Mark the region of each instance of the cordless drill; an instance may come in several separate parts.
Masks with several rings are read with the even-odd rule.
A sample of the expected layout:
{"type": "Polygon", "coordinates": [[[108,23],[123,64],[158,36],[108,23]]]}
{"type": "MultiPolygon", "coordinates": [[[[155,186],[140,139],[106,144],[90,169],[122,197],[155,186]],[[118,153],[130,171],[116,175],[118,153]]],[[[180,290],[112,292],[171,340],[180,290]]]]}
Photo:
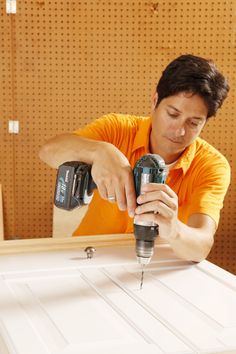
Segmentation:
{"type": "MultiPolygon", "coordinates": [[[[89,204],[93,195],[93,190],[97,187],[91,176],[91,166],[83,162],[72,161],[63,163],[58,169],[55,192],[54,199],[54,204],[58,207],[67,210],[71,210],[77,207],[89,204]]],[[[141,157],[136,163],[133,171],[136,196],[138,197],[142,192],[143,185],[149,183],[164,183],[167,175],[167,169],[164,161],[159,155],[153,154],[148,154],[141,157]]],[[[143,266],[149,263],[153,254],[154,246],[154,242],[158,234],[158,225],[152,222],[137,221],[134,217],[134,233],[136,241],[136,254],[139,263],[143,266]]]]}

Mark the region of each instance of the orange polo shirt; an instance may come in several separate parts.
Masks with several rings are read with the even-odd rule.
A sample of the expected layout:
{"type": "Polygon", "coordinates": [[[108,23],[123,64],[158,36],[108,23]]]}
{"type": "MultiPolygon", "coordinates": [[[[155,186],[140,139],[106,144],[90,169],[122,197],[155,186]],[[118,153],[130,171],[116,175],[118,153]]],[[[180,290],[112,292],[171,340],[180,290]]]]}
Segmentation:
{"type": "MultiPolygon", "coordinates": [[[[223,206],[223,200],[230,182],[230,167],[225,157],[212,146],[201,138],[197,138],[184,152],[173,167],[169,172],[166,183],[173,189],[178,196],[179,205],[178,216],[183,223],[187,223],[189,216],[195,213],[203,213],[209,215],[218,224],[220,215],[220,211],[223,206]]],[[[149,139],[151,128],[151,117],[141,117],[111,113],[100,118],[74,133],[87,138],[109,142],[116,146],[128,159],[132,168],[134,167],[136,161],[145,154],[150,153],[149,148],[149,139]]],[[[87,212],[79,226],[74,232],[74,236],[83,235],[108,234],[133,232],[133,219],[129,218],[127,211],[120,211],[116,205],[101,198],[96,190],[87,212]]]]}

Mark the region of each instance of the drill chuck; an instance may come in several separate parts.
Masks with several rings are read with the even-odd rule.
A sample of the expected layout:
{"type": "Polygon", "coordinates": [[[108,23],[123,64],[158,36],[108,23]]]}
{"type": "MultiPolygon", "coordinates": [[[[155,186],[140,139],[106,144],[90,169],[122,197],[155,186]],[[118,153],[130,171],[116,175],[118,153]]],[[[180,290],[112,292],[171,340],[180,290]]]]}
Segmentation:
{"type": "Polygon", "coordinates": [[[148,265],[153,255],[154,249],[154,242],[158,234],[158,225],[154,224],[149,226],[150,225],[144,225],[134,224],[135,235],[136,241],[136,254],[138,262],[142,265],[148,265]]]}
{"type": "Polygon", "coordinates": [[[150,241],[136,240],[136,256],[137,260],[140,265],[145,265],[149,264],[153,255],[154,251],[154,240],[152,241],[150,241]]]}

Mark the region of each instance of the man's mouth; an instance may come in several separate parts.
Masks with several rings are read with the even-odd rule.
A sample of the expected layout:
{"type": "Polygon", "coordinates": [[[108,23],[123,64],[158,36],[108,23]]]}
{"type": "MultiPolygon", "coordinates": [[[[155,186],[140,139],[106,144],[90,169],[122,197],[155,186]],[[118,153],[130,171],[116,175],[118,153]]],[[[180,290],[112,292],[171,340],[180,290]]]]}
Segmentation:
{"type": "Polygon", "coordinates": [[[181,140],[183,139],[179,140],[173,138],[167,137],[166,138],[173,143],[178,144],[183,144],[183,140],[181,140]]]}

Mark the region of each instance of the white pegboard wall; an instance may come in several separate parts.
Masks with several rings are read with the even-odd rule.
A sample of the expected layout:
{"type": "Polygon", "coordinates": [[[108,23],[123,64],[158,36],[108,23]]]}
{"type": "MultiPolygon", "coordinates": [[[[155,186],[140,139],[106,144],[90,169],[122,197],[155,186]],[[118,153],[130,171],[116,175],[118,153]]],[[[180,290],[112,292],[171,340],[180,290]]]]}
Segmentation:
{"type": "MultiPolygon", "coordinates": [[[[13,115],[9,107],[14,107],[14,115],[20,122],[20,134],[14,137],[14,152],[15,204],[15,232],[23,237],[43,237],[51,235],[52,215],[52,200],[55,172],[38,160],[38,149],[46,139],[62,132],[71,131],[108,112],[117,112],[147,115],[150,114],[151,98],[160,74],[169,61],[180,54],[191,53],[214,59],[218,65],[229,78],[231,86],[230,95],[216,119],[209,122],[202,135],[226,155],[233,167],[235,150],[235,79],[236,62],[235,39],[235,21],[236,5],[235,1],[130,1],[109,1],[93,0],[87,1],[23,0],[17,2],[17,13],[13,19],[6,15],[1,18],[1,29],[5,42],[2,57],[6,67],[11,53],[12,71],[12,81],[5,77],[5,84],[12,93],[8,102],[0,92],[5,125],[8,115],[13,115]],[[9,41],[13,52],[6,51],[9,41]],[[9,105],[11,99],[15,100],[9,105]]],[[[236,243],[232,234],[236,234],[235,217],[235,191],[232,184],[230,193],[227,197],[213,256],[217,262],[232,262],[232,250],[236,243]]],[[[12,219],[8,218],[7,237],[13,237],[12,219]]],[[[6,179],[6,190],[10,193],[11,183],[3,172],[1,177],[6,179]]],[[[10,149],[9,140],[0,148],[5,152],[10,149]]],[[[13,204],[12,197],[8,203],[8,211],[13,204]]],[[[235,182],[235,169],[231,180],[235,182]]],[[[2,154],[2,159],[6,167],[6,160],[2,154]]],[[[1,67],[1,76],[6,70],[1,67]]]]}

